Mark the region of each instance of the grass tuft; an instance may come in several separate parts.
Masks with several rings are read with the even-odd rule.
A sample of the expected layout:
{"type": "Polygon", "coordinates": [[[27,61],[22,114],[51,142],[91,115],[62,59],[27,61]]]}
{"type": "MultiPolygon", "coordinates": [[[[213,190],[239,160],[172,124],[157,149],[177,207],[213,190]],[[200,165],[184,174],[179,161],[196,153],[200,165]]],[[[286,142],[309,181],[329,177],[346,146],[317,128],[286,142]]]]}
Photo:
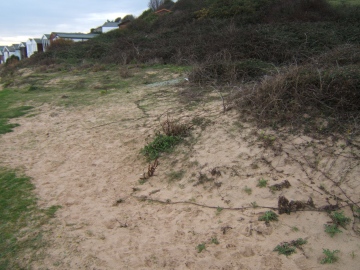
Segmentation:
{"type": "Polygon", "coordinates": [[[149,161],[155,160],[155,159],[159,158],[160,154],[166,152],[170,152],[176,144],[178,144],[181,140],[181,138],[176,136],[171,136],[159,134],[158,133],[152,142],[151,142],[142,149],[141,148],[141,153],[145,156],[146,156],[149,161]]]}
{"type": "Polygon", "coordinates": [[[267,211],[261,216],[260,216],[258,220],[261,221],[266,221],[264,222],[269,223],[271,221],[278,221],[278,215],[272,211],[267,211]]]}
{"type": "Polygon", "coordinates": [[[345,216],[343,212],[339,212],[335,211],[330,214],[330,218],[332,219],[333,223],[344,228],[351,222],[351,219],[345,216]]]}
{"type": "Polygon", "coordinates": [[[267,186],[267,184],[268,180],[266,180],[262,178],[263,179],[259,179],[257,184],[257,188],[258,187],[262,188],[267,186]]]}
{"type": "Polygon", "coordinates": [[[329,234],[332,238],[333,237],[337,234],[342,232],[338,227],[338,225],[334,224],[330,225],[326,224],[324,225],[325,227],[325,232],[329,234]]]}
{"type": "Polygon", "coordinates": [[[323,249],[323,253],[325,254],[325,258],[322,259],[320,263],[323,264],[331,264],[337,261],[338,259],[338,258],[335,254],[340,252],[339,250],[335,250],[331,251],[328,249],[323,249]]]}
{"type": "Polygon", "coordinates": [[[13,92],[15,91],[7,90],[4,90],[0,91],[0,134],[4,134],[10,132],[12,132],[14,128],[18,126],[18,124],[9,124],[9,119],[14,118],[16,118],[24,115],[33,107],[29,106],[24,106],[14,107],[14,106],[18,101],[16,93],[13,92]]]}

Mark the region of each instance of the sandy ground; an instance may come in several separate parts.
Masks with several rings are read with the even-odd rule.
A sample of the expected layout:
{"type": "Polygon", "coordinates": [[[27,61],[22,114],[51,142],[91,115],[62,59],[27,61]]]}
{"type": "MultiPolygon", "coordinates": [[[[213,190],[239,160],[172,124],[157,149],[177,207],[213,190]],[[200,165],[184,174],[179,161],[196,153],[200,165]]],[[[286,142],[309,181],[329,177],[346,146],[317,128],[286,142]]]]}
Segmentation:
{"type": "Polygon", "coordinates": [[[34,269],[247,269],[251,270],[322,269],[359,269],[360,261],[359,220],[354,219],[346,201],[360,202],[359,159],[359,150],[344,142],[327,139],[320,141],[308,137],[258,130],[252,124],[246,123],[234,110],[223,114],[221,100],[214,95],[210,100],[188,110],[177,101],[178,87],[168,86],[153,87],[143,85],[128,95],[110,93],[98,106],[82,106],[71,108],[58,107],[46,104],[34,109],[35,117],[15,119],[20,125],[15,131],[0,137],[0,165],[20,169],[33,179],[41,207],[60,206],[47,237],[50,244],[44,260],[33,263],[34,269]],[[196,117],[199,123],[191,129],[191,135],[171,153],[161,157],[154,176],[140,185],[140,175],[147,170],[147,163],[139,151],[154,135],[166,113],[173,118],[189,123],[196,117]],[[332,221],[325,212],[303,211],[279,216],[279,221],[266,224],[257,218],[269,209],[262,207],[278,207],[278,196],[285,196],[290,200],[306,201],[311,197],[316,207],[337,203],[333,195],[339,196],[338,203],[346,215],[352,218],[352,223],[341,233],[332,238],[324,232],[324,225],[332,221]],[[279,255],[272,250],[281,242],[304,238],[308,242],[292,256],[279,255]],[[338,250],[339,261],[330,265],[320,265],[323,249],[338,250]],[[278,191],[257,187],[258,179],[267,179],[270,186],[288,180],[291,186],[278,191]],[[204,243],[206,249],[199,253],[197,247],[204,243]],[[147,98],[149,92],[155,93],[156,99],[147,98]],[[245,188],[251,189],[251,195],[245,192],[245,188]],[[332,181],[341,182],[337,187],[332,181]],[[273,138],[269,146],[267,138],[273,138]]]}

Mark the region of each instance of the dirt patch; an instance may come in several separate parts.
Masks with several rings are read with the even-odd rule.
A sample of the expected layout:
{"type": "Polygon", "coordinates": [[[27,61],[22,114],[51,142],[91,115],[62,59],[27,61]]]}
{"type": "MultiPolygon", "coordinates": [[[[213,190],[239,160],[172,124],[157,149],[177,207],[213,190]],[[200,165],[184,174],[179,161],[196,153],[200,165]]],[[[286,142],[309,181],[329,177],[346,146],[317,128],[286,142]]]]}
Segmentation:
{"type": "Polygon", "coordinates": [[[0,137],[1,165],[14,168],[22,168],[26,174],[32,177],[42,206],[60,205],[51,233],[46,236],[51,244],[43,261],[34,263],[34,269],[273,269],[357,269],[360,262],[360,249],[358,241],[359,220],[353,219],[352,210],[346,205],[359,201],[359,148],[329,139],[321,142],[308,137],[276,133],[276,143],[281,145],[281,151],[265,147],[254,126],[241,120],[235,112],[223,113],[221,99],[204,102],[188,110],[177,102],[176,89],[166,85],[158,87],[137,86],[130,94],[115,93],[105,102],[106,97],[97,105],[66,108],[46,104],[37,108],[37,114],[30,118],[15,119],[21,125],[13,132],[0,137]],[[146,182],[138,181],[150,167],[139,151],[161,127],[159,119],[166,114],[181,120],[208,119],[208,125],[194,125],[185,141],[170,154],[160,157],[153,175],[146,182]],[[257,219],[269,208],[278,209],[278,196],[286,196],[288,201],[307,201],[310,196],[317,207],[337,204],[354,223],[340,234],[332,238],[324,232],[324,225],[331,220],[326,212],[300,211],[279,215],[279,221],[267,224],[257,219]],[[288,242],[300,238],[308,240],[301,250],[287,258],[273,251],[278,244],[288,242]],[[340,250],[338,263],[328,266],[320,265],[323,249],[340,250]],[[266,179],[271,187],[286,179],[290,185],[283,189],[270,190],[256,186],[259,179],[266,179]]]}

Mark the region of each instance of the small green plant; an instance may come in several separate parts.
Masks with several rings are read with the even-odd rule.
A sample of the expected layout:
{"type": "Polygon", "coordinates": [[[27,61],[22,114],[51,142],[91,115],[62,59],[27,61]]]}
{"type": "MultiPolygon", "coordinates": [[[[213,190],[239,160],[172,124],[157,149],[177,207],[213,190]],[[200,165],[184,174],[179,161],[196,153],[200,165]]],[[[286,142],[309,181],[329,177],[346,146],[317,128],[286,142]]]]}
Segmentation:
{"type": "Polygon", "coordinates": [[[338,225],[334,224],[330,225],[326,224],[324,225],[325,227],[325,232],[329,234],[332,238],[333,237],[338,233],[342,233],[342,232],[338,227],[338,225]]]}
{"type": "Polygon", "coordinates": [[[220,215],[220,214],[223,210],[223,208],[221,207],[217,207],[216,211],[216,215],[220,215]]]}
{"type": "Polygon", "coordinates": [[[200,253],[204,250],[206,250],[206,246],[205,243],[201,243],[203,244],[199,244],[196,248],[198,251],[198,253],[200,253]]]}
{"type": "Polygon", "coordinates": [[[268,180],[266,180],[262,178],[263,179],[259,179],[258,182],[257,187],[258,187],[262,188],[267,186],[267,184],[268,180]]]}
{"type": "Polygon", "coordinates": [[[251,206],[254,208],[257,208],[258,206],[257,202],[255,201],[253,202],[251,202],[251,206]]]}
{"type": "Polygon", "coordinates": [[[273,250],[278,252],[278,254],[282,254],[288,256],[296,252],[296,248],[301,248],[299,247],[307,243],[307,241],[301,238],[296,239],[298,240],[294,240],[290,242],[284,242],[279,245],[275,247],[275,249],[273,250]]]}
{"type": "Polygon", "coordinates": [[[179,170],[181,171],[173,171],[168,174],[169,180],[167,181],[171,182],[178,181],[182,179],[185,173],[183,170],[179,170]]]}
{"type": "Polygon", "coordinates": [[[356,256],[354,251],[353,250],[350,254],[351,258],[354,259],[355,257],[356,256]]]}
{"type": "Polygon", "coordinates": [[[218,239],[215,237],[214,236],[211,240],[211,243],[218,245],[219,243],[218,239]]]}
{"type": "Polygon", "coordinates": [[[149,180],[147,179],[141,178],[143,179],[139,179],[138,182],[140,185],[146,184],[145,183],[149,180]]]}
{"type": "Polygon", "coordinates": [[[325,254],[325,258],[322,259],[320,263],[323,264],[331,264],[337,261],[338,259],[338,258],[335,254],[340,252],[339,250],[335,250],[331,251],[328,249],[323,249],[323,253],[325,254]]]}
{"type": "Polygon", "coordinates": [[[262,131],[259,135],[259,139],[263,141],[263,144],[265,147],[266,148],[273,145],[276,139],[276,137],[271,135],[267,135],[263,132],[262,131]]]}
{"type": "Polygon", "coordinates": [[[261,221],[266,221],[264,222],[269,223],[271,221],[278,221],[278,215],[272,211],[267,211],[261,216],[260,216],[258,220],[261,221]]]}
{"type": "Polygon", "coordinates": [[[346,227],[346,225],[350,223],[351,219],[345,216],[343,212],[339,212],[335,211],[330,214],[330,218],[332,219],[333,223],[344,228],[346,227]]]}
{"type": "Polygon", "coordinates": [[[163,135],[161,134],[157,134],[153,141],[151,142],[147,145],[141,150],[141,153],[147,157],[149,161],[157,159],[160,155],[161,153],[166,152],[170,152],[176,144],[180,142],[180,137],[163,135]]]}
{"type": "Polygon", "coordinates": [[[298,238],[298,239],[291,242],[293,246],[298,247],[303,245],[307,243],[307,241],[301,238],[298,238]]]}
{"type": "Polygon", "coordinates": [[[249,195],[253,194],[252,193],[252,189],[246,186],[244,186],[246,187],[242,190],[249,195]]]}
{"type": "Polygon", "coordinates": [[[291,246],[289,243],[285,243],[280,245],[279,245],[275,247],[274,251],[276,251],[279,253],[277,254],[282,254],[286,256],[288,256],[296,252],[296,251],[295,247],[291,246]]]}
{"type": "Polygon", "coordinates": [[[357,214],[353,216],[357,217],[355,218],[360,218],[360,208],[354,207],[354,212],[357,214]]]}
{"type": "Polygon", "coordinates": [[[298,232],[300,230],[295,226],[294,226],[290,229],[294,232],[298,232]]]}

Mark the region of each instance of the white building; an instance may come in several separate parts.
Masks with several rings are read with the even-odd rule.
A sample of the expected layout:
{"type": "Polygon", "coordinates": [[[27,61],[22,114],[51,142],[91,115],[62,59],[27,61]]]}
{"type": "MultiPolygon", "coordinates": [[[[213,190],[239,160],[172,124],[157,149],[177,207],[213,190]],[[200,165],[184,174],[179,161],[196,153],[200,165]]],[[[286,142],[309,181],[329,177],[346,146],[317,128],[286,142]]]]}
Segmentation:
{"type": "Polygon", "coordinates": [[[12,46],[5,46],[3,50],[4,63],[6,63],[7,59],[11,57],[13,55],[15,55],[15,48],[12,46]]]}
{"type": "Polygon", "coordinates": [[[25,42],[27,43],[26,44],[27,56],[30,57],[36,52],[41,52],[43,51],[42,40],[40,39],[29,38],[29,40],[25,42]]]}
{"type": "Polygon", "coordinates": [[[45,52],[50,45],[50,36],[52,35],[48,34],[44,34],[41,39],[42,41],[43,51],[45,52]]]}
{"type": "Polygon", "coordinates": [[[118,26],[120,22],[106,22],[102,27],[101,25],[101,30],[102,28],[101,32],[104,33],[117,29],[119,29],[119,26],[118,26]]]}

